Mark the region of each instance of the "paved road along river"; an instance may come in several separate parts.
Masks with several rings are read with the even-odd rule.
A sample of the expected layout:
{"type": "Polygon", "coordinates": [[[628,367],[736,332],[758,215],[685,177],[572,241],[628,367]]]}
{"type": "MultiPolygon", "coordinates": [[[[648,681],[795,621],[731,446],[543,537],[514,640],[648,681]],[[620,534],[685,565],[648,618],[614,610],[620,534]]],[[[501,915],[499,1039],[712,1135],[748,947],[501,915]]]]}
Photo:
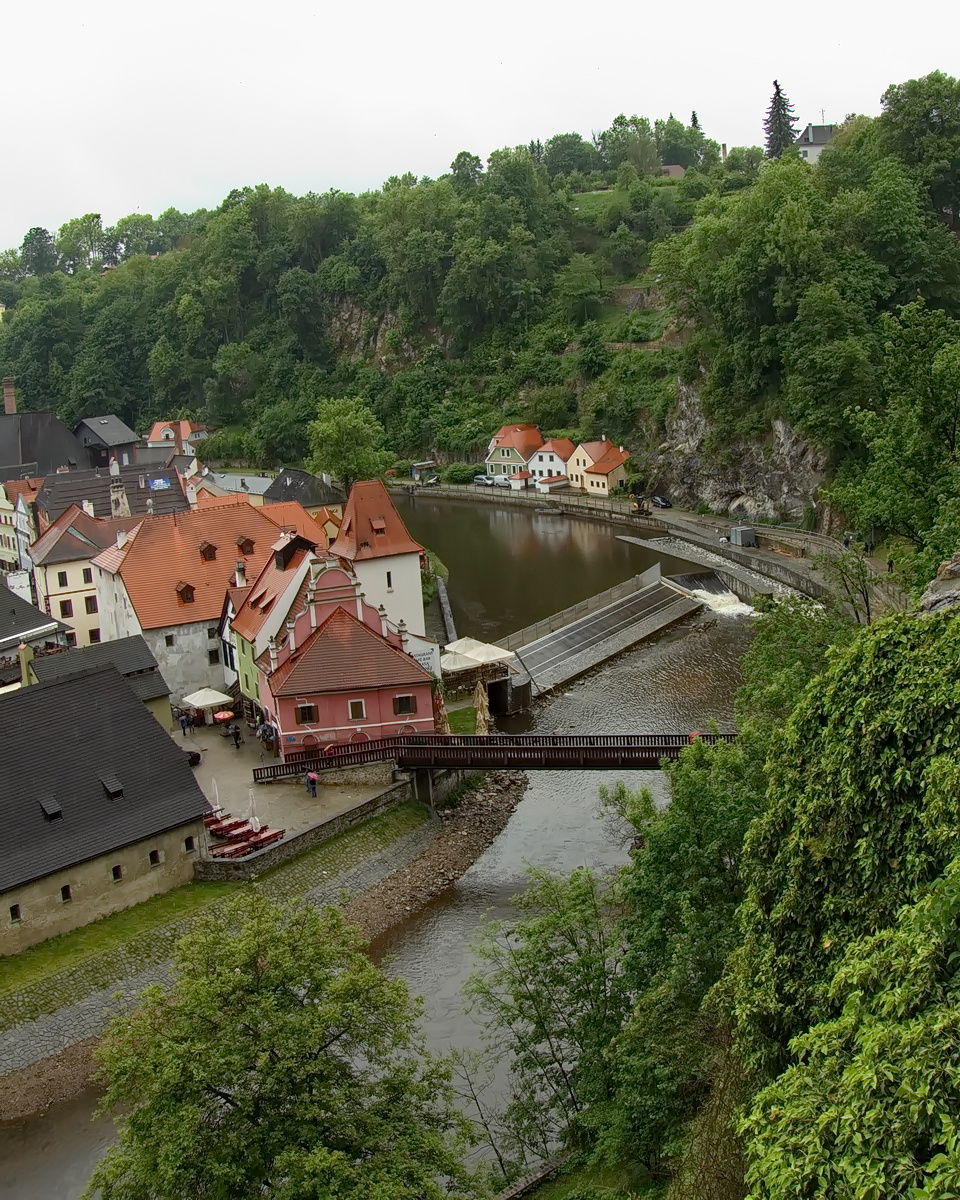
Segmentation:
{"type": "MultiPolygon", "coordinates": [[[[508,914],[511,897],[522,887],[527,863],[568,870],[580,864],[611,868],[627,857],[616,831],[597,816],[597,785],[623,778],[630,784],[648,783],[661,798],[665,795],[659,772],[531,772],[529,790],[504,832],[454,887],[411,921],[387,934],[373,949],[378,956],[392,955],[392,965],[426,1000],[428,1038],[436,1048],[475,1044],[478,1029],[463,1007],[460,988],[471,967],[470,944],[484,913],[508,914]]],[[[419,498],[401,505],[413,535],[436,551],[450,568],[450,593],[460,633],[488,639],[519,628],[631,576],[652,564],[650,553],[616,540],[613,531],[592,522],[419,498]]],[[[531,714],[504,728],[517,732],[658,732],[700,728],[713,718],[723,731],[732,728],[732,694],[739,681],[739,660],[749,641],[749,618],[735,605],[732,617],[708,611],[574,683],[531,714]]],[[[109,1128],[89,1121],[95,1098],[88,1093],[33,1120],[14,1123],[0,1134],[0,1194],[7,1200],[75,1200],[109,1137],[109,1128]]]]}

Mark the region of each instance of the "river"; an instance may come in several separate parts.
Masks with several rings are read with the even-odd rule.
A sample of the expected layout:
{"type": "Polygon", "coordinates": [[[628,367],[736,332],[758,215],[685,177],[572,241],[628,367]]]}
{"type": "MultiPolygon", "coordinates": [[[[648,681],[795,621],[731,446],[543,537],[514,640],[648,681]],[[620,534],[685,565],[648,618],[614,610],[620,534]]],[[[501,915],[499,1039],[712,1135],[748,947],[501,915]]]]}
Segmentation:
{"type": "MultiPolygon", "coordinates": [[[[463,1007],[460,990],[471,968],[470,945],[484,914],[508,915],[511,897],[523,886],[527,864],[567,870],[581,864],[608,869],[625,860],[626,851],[614,828],[597,815],[597,786],[623,778],[631,787],[646,783],[660,800],[666,797],[659,772],[529,772],[530,786],[505,830],[454,887],[416,916],[380,939],[373,949],[425,999],[427,1040],[437,1049],[476,1044],[478,1029],[463,1007]]],[[[608,527],[588,521],[422,496],[398,504],[413,536],[436,551],[450,570],[449,590],[458,632],[489,640],[537,620],[644,570],[655,560],[649,551],[618,541],[608,527]]],[[[715,719],[723,730],[732,728],[732,697],[739,680],[739,660],[749,641],[749,617],[707,612],[576,681],[526,717],[512,719],[509,729],[549,732],[653,732],[691,730],[715,719]]],[[[6,1200],[76,1200],[96,1160],[110,1140],[111,1126],[90,1121],[96,1098],[90,1091],[35,1118],[0,1127],[0,1195],[6,1200]]]]}

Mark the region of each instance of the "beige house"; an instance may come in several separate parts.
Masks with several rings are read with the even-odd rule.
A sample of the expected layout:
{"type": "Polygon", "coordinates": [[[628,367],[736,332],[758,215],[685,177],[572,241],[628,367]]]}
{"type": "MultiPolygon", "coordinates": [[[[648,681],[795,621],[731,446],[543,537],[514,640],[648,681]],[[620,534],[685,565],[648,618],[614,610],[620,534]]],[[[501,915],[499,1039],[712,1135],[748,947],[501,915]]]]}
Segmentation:
{"type": "Polygon", "coordinates": [[[571,486],[582,490],[591,495],[608,496],[626,488],[627,480],[627,465],[630,455],[622,446],[618,447],[606,439],[583,443],[577,446],[567,464],[567,473],[571,486]]]}
{"type": "Polygon", "coordinates": [[[94,570],[91,559],[116,540],[118,531],[133,529],[143,517],[97,518],[84,508],[71,504],[30,547],[38,606],[50,615],[62,620],[69,628],[68,643],[72,646],[88,646],[101,641],[101,623],[94,570]]]}
{"type": "Polygon", "coordinates": [[[10,954],[191,881],[195,862],[206,846],[202,815],[209,807],[183,752],[154,719],[113,665],[30,686],[0,697],[0,715],[7,735],[0,748],[5,760],[0,806],[4,837],[0,845],[0,953],[10,954]]]}

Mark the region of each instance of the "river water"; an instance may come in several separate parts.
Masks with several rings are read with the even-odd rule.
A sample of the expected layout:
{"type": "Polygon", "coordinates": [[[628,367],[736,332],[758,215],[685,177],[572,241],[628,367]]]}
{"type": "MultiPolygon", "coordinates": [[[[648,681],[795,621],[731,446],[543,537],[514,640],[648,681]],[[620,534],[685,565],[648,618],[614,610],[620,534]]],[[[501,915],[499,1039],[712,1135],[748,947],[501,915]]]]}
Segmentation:
{"type": "MultiPolygon", "coordinates": [[[[597,787],[622,779],[631,786],[649,785],[660,800],[666,797],[659,772],[529,772],[530,786],[507,827],[458,883],[419,914],[378,941],[373,950],[425,998],[427,1038],[435,1049],[475,1045],[479,1029],[462,1005],[461,988],[472,967],[470,948],[484,915],[509,915],[511,897],[522,888],[528,864],[567,871],[580,864],[610,869],[627,859],[618,829],[597,814],[597,787]]],[[[413,536],[435,551],[450,569],[449,592],[459,634],[490,640],[533,622],[642,571],[656,559],[648,550],[618,541],[607,527],[593,522],[420,496],[398,504],[413,536]]],[[[739,680],[739,661],[750,640],[750,617],[720,600],[715,611],[707,611],[571,684],[535,711],[504,727],[514,731],[636,733],[693,730],[714,719],[722,730],[732,729],[732,697],[739,680]]],[[[111,1139],[111,1126],[91,1119],[96,1100],[91,1090],[37,1118],[0,1126],[0,1196],[5,1200],[76,1200],[93,1166],[111,1139]]],[[[666,560],[665,571],[684,567],[666,560]]]]}

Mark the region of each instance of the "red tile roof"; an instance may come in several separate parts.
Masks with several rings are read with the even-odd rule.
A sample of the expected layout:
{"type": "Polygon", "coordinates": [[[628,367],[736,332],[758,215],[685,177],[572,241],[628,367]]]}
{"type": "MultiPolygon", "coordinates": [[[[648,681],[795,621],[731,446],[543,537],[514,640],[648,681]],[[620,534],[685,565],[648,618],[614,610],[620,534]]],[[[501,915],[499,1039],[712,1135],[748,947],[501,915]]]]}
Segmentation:
{"type": "Polygon", "coordinates": [[[169,443],[173,446],[179,439],[186,441],[193,432],[208,430],[209,426],[192,422],[187,420],[156,421],[151,429],[147,439],[148,442],[157,442],[163,444],[169,443]],[[173,430],[174,438],[164,438],[161,433],[166,429],[173,430]]]}
{"type": "Polygon", "coordinates": [[[493,437],[488,456],[496,449],[509,448],[515,449],[526,462],[530,455],[542,446],[543,439],[537,427],[531,424],[521,423],[502,426],[493,437]]]}
{"type": "Polygon", "coordinates": [[[23,492],[25,502],[29,504],[34,502],[45,481],[43,477],[32,477],[32,478],[7,481],[3,484],[8,500],[15,504],[17,496],[23,492]]]}
{"type": "Polygon", "coordinates": [[[572,440],[565,438],[554,438],[547,441],[537,449],[541,452],[551,452],[565,462],[571,457],[576,448],[572,440]]]}
{"type": "Polygon", "coordinates": [[[297,549],[292,555],[285,570],[280,569],[272,556],[249,589],[244,603],[237,611],[231,625],[235,632],[249,642],[253,642],[277,598],[285,591],[309,551],[305,549],[297,549]]]}
{"type": "Polygon", "coordinates": [[[609,442],[591,443],[584,446],[590,458],[594,459],[593,465],[586,468],[585,473],[591,473],[601,475],[607,475],[627,462],[630,456],[626,450],[621,449],[609,442]],[[602,453],[596,455],[592,452],[591,447],[602,447],[602,453]]]}
{"type": "Polygon", "coordinates": [[[330,547],[331,553],[352,561],[357,561],[410,553],[420,553],[423,548],[411,538],[384,485],[379,480],[353,484],[337,536],[330,547]]]}
{"type": "Polygon", "coordinates": [[[95,518],[77,505],[71,504],[30,547],[31,558],[37,564],[73,561],[92,558],[116,541],[117,530],[130,530],[136,527],[144,518],[136,516],[122,518],[95,518]]]}
{"type": "Polygon", "coordinates": [[[109,549],[95,559],[96,565],[121,574],[141,627],[148,629],[219,619],[227,587],[232,586],[236,560],[245,558],[248,578],[257,576],[272,555],[271,546],[277,539],[277,526],[261,513],[260,509],[244,502],[234,506],[203,509],[144,519],[119,555],[109,549]],[[175,588],[182,582],[194,588],[194,602],[184,604],[175,588]],[[217,548],[216,557],[208,562],[201,557],[200,546],[205,542],[217,548]],[[253,541],[253,554],[241,555],[238,542],[245,537],[253,541]]]}
{"type": "Polygon", "coordinates": [[[270,690],[275,697],[294,696],[430,684],[431,676],[408,654],[390,645],[383,637],[343,608],[339,606],[307,639],[299,650],[270,676],[270,690]]]}
{"type": "Polygon", "coordinates": [[[328,538],[322,522],[311,516],[299,502],[291,501],[263,504],[259,510],[280,529],[296,533],[322,548],[326,548],[328,538]]]}

